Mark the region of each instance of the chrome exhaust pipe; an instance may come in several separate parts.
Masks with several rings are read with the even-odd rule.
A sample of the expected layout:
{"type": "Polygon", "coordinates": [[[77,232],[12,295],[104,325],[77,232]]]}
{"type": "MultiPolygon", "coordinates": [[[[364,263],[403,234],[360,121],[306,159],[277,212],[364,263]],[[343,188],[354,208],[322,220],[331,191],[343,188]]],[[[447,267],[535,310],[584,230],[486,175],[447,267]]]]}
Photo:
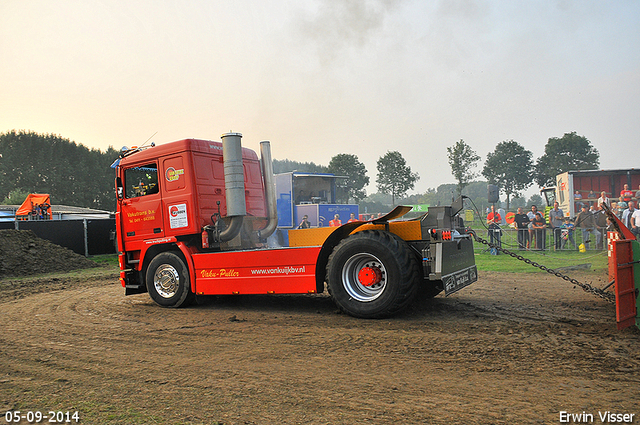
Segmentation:
{"type": "Polygon", "coordinates": [[[242,136],[240,133],[226,133],[221,136],[223,148],[224,176],[225,176],[225,191],[227,214],[231,221],[227,228],[213,235],[216,242],[226,242],[231,240],[239,234],[242,228],[243,219],[246,214],[245,190],[241,140],[242,136]]]}
{"type": "Polygon", "coordinates": [[[267,206],[267,218],[268,222],[264,228],[256,232],[258,240],[268,238],[276,230],[278,222],[275,182],[273,171],[273,166],[270,145],[270,141],[260,141],[261,165],[265,191],[265,195],[267,206]]]}

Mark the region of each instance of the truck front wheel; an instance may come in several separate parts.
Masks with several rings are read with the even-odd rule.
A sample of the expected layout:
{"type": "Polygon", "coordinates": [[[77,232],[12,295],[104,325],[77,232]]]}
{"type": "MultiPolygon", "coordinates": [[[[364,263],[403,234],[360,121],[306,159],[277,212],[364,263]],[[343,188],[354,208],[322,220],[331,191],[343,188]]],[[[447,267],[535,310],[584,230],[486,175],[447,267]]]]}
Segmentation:
{"type": "Polygon", "coordinates": [[[411,253],[407,244],[397,236],[387,232],[367,230],[355,234],[341,241],[330,256],[327,267],[327,282],[328,290],[335,304],[344,312],[352,316],[364,318],[381,318],[391,316],[406,307],[412,300],[415,294],[420,276],[417,261],[411,253]]]}
{"type": "Polygon", "coordinates": [[[159,253],[150,263],[146,275],[146,281],[147,289],[152,299],[158,304],[164,307],[179,307],[188,305],[193,296],[190,289],[189,271],[182,259],[174,253],[170,252],[159,253]]]}

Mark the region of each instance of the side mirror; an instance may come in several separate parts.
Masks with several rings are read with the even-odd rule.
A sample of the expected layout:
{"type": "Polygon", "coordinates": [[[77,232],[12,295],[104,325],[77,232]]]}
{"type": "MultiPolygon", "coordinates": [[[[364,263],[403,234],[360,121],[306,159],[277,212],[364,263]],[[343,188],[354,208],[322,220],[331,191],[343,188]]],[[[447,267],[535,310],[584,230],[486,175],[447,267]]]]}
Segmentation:
{"type": "Polygon", "coordinates": [[[120,200],[122,200],[124,196],[124,192],[121,178],[119,177],[117,177],[115,181],[117,198],[120,200]]]}

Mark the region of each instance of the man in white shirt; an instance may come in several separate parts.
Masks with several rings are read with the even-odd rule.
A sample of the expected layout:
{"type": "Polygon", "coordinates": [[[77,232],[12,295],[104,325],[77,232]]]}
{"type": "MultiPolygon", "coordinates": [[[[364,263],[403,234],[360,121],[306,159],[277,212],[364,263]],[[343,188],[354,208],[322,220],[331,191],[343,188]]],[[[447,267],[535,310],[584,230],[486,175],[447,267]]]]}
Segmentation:
{"type": "Polygon", "coordinates": [[[610,199],[606,196],[606,192],[605,191],[601,191],[601,196],[597,199],[598,205],[603,205],[601,204],[606,203],[608,207],[611,207],[610,199]]]}
{"type": "Polygon", "coordinates": [[[631,229],[632,233],[636,236],[636,240],[640,234],[640,209],[635,209],[635,210],[631,216],[630,223],[631,221],[631,229]]]}

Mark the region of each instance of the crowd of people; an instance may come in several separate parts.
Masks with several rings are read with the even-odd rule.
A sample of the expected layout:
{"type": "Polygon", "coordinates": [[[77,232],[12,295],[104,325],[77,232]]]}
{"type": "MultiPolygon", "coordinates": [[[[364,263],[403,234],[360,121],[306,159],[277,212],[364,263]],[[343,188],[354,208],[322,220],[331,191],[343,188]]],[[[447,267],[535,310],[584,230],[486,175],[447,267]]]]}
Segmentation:
{"type": "MultiPolygon", "coordinates": [[[[536,205],[531,205],[530,210],[525,214],[523,207],[519,207],[509,224],[517,230],[517,245],[519,250],[547,250],[547,232],[551,233],[550,242],[554,250],[573,249],[579,248],[573,234],[579,229],[585,249],[604,249],[603,242],[606,238],[606,232],[614,229],[604,211],[603,203],[607,205],[636,237],[640,239],[640,210],[637,205],[640,198],[640,189],[635,193],[629,189],[629,185],[625,184],[618,198],[610,199],[604,190],[596,200],[596,194],[590,191],[585,200],[577,190],[575,195],[577,216],[573,219],[568,217],[556,201],[546,217],[543,212],[539,211],[536,205]],[[590,203],[589,199],[595,200],[590,203]]],[[[490,243],[500,246],[505,220],[505,214],[503,210],[491,206],[487,216],[487,224],[490,243]]]]}
{"type": "MultiPolygon", "coordinates": [[[[309,216],[305,214],[302,218],[301,222],[297,225],[296,229],[308,229],[312,227],[322,227],[323,223],[320,221],[317,222],[317,226],[313,226],[309,220],[309,216]]],[[[339,214],[335,214],[333,219],[329,221],[329,227],[339,227],[343,224],[339,214]]],[[[351,213],[347,223],[351,223],[358,220],[355,215],[355,213],[351,213]]],[[[370,219],[375,218],[371,214],[370,219]]],[[[382,214],[378,214],[379,218],[382,214]]]]}

